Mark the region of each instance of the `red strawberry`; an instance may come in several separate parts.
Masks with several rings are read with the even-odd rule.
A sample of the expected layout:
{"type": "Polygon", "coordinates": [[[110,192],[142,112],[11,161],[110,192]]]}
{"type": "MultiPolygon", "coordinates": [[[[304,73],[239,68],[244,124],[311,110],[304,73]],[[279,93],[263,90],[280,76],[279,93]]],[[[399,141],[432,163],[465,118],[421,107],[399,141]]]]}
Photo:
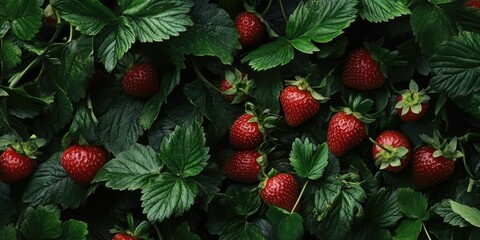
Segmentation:
{"type": "Polygon", "coordinates": [[[393,172],[398,172],[403,170],[407,166],[410,161],[412,153],[411,144],[408,138],[402,132],[393,130],[388,130],[381,133],[376,139],[372,149],[372,155],[376,165],[382,170],[393,172]]]}
{"type": "Polygon", "coordinates": [[[141,98],[148,97],[156,93],[159,89],[159,77],[157,72],[155,68],[152,64],[148,63],[137,63],[132,66],[125,74],[122,79],[122,87],[127,94],[136,97],[141,98]]]}
{"type": "Polygon", "coordinates": [[[126,233],[118,233],[111,239],[114,240],[137,240],[139,239],[135,237],[126,233]]]}
{"type": "Polygon", "coordinates": [[[341,156],[361,143],[366,137],[366,133],[365,126],[363,122],[353,115],[344,113],[346,112],[339,112],[334,115],[330,121],[329,126],[327,132],[327,142],[330,150],[333,154],[337,156],[341,156]]]}
{"type": "Polygon", "coordinates": [[[298,126],[304,123],[314,116],[319,112],[320,106],[320,101],[323,101],[327,99],[316,92],[310,87],[306,79],[297,76],[295,81],[285,81],[291,85],[283,89],[280,96],[280,102],[285,115],[285,119],[288,125],[293,127],[298,126]]]}
{"type": "Polygon", "coordinates": [[[260,130],[259,123],[256,121],[250,121],[254,116],[248,113],[245,113],[238,118],[234,123],[230,129],[229,139],[230,141],[230,145],[237,149],[241,149],[245,150],[254,149],[260,145],[263,141],[263,134],[260,130]]]}
{"type": "Polygon", "coordinates": [[[36,166],[36,161],[26,156],[19,153],[13,149],[9,147],[0,156],[0,179],[5,182],[10,183],[16,182],[25,178],[31,175],[34,170],[36,166]]]}
{"type": "Polygon", "coordinates": [[[263,37],[265,30],[263,24],[259,18],[253,13],[248,12],[244,11],[237,16],[235,20],[235,26],[240,36],[239,40],[242,46],[251,46],[256,44],[260,42],[263,37]]]}
{"type": "Polygon", "coordinates": [[[346,60],[345,67],[343,73],[343,84],[348,87],[359,90],[372,90],[381,87],[385,83],[385,79],[380,67],[378,63],[374,60],[369,52],[366,48],[360,48],[351,52],[348,56],[346,60]]]}
{"type": "Polygon", "coordinates": [[[245,102],[249,99],[249,95],[250,91],[254,86],[253,80],[249,80],[247,74],[243,73],[236,69],[234,72],[228,71],[225,72],[225,79],[222,80],[220,84],[220,89],[222,92],[222,96],[229,102],[234,104],[239,103],[245,102]]]}
{"type": "Polygon", "coordinates": [[[72,145],[64,151],[61,157],[62,165],[68,175],[77,183],[81,185],[88,185],[95,176],[99,169],[106,163],[107,159],[107,154],[102,148],[98,146],[94,146],[72,145]]]}
{"type": "Polygon", "coordinates": [[[284,173],[280,173],[273,177],[267,179],[261,192],[261,197],[264,202],[278,207],[286,210],[291,211],[295,205],[298,197],[298,187],[295,178],[291,175],[284,173]]]}
{"type": "Polygon", "coordinates": [[[469,0],[464,4],[468,7],[480,9],[480,0],[469,0]]]}
{"type": "Polygon", "coordinates": [[[45,22],[49,24],[56,24],[57,22],[57,17],[54,9],[49,3],[45,8],[43,13],[45,22]]]}
{"type": "Polygon", "coordinates": [[[409,89],[399,92],[402,94],[397,96],[395,108],[397,109],[397,114],[403,121],[408,122],[412,122],[417,121],[423,117],[428,111],[430,98],[425,92],[425,90],[419,91],[417,84],[412,80],[410,83],[409,89]]]}
{"type": "Polygon", "coordinates": [[[224,168],[225,175],[229,178],[236,181],[244,183],[253,183],[258,181],[257,177],[261,170],[261,166],[257,160],[263,156],[256,151],[252,150],[247,150],[245,151],[239,151],[234,153],[227,162],[224,168]]]}

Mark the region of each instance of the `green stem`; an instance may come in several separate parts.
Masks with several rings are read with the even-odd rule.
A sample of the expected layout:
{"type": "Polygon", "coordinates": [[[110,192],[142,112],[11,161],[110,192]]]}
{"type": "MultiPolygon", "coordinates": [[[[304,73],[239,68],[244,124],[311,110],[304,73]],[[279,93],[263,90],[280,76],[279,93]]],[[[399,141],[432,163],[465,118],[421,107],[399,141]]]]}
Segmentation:
{"type": "Polygon", "coordinates": [[[222,93],[222,91],[216,87],[209,81],[205,78],[205,77],[201,72],[198,67],[195,60],[193,60],[192,63],[194,70],[198,78],[204,82],[209,87],[221,93],[222,93]]]}
{"type": "Polygon", "coordinates": [[[283,1],[281,0],[279,0],[279,3],[282,14],[286,22],[288,21],[285,10],[283,5],[283,1]]]}
{"type": "Polygon", "coordinates": [[[26,67],[23,71],[19,73],[14,75],[14,76],[11,80],[10,85],[9,83],[9,88],[14,88],[18,83],[23,76],[24,75],[33,68],[39,63],[42,56],[43,55],[40,55],[26,67]]]}
{"type": "Polygon", "coordinates": [[[386,151],[390,154],[392,153],[391,150],[390,150],[386,148],[382,145],[380,144],[370,137],[369,136],[369,140],[376,145],[382,149],[386,151]]]}
{"type": "Polygon", "coordinates": [[[71,41],[73,37],[73,27],[70,23],[70,30],[69,37],[67,42],[71,42],[71,41]]]}
{"type": "Polygon", "coordinates": [[[471,178],[469,178],[469,183],[467,188],[467,192],[470,193],[472,191],[475,180],[471,178]]]}
{"type": "Polygon", "coordinates": [[[424,231],[425,231],[426,235],[429,240],[433,240],[432,239],[429,234],[427,229],[426,228],[425,224],[422,223],[424,231]]]}
{"type": "Polygon", "coordinates": [[[270,8],[272,4],[273,0],[269,0],[269,2],[267,6],[264,11],[260,14],[262,16],[267,13],[270,8]]]}
{"type": "Polygon", "coordinates": [[[304,192],[308,183],[309,183],[309,179],[307,179],[307,180],[303,186],[301,191],[295,203],[295,204],[290,213],[291,214],[293,213],[299,203],[304,192]]]}
{"type": "Polygon", "coordinates": [[[159,240],[163,240],[163,237],[160,230],[157,225],[156,222],[151,225],[153,225],[156,232],[159,240]]]}
{"type": "MultiPolygon", "coordinates": [[[[475,177],[468,166],[468,163],[467,165],[465,154],[462,158],[464,167],[466,172],[469,177],[469,178],[474,179],[475,179],[475,177]]],[[[463,143],[459,144],[461,151],[462,152],[464,153],[465,151],[463,144],[461,144],[463,143]]]]}

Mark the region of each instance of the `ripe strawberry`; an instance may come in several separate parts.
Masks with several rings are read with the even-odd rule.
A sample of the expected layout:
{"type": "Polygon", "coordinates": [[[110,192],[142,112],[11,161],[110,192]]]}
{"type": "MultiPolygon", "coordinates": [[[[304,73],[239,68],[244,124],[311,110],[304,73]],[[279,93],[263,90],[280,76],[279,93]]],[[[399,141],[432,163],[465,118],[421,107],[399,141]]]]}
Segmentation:
{"type": "Polygon", "coordinates": [[[253,80],[249,80],[247,74],[243,73],[236,69],[234,72],[228,71],[225,72],[225,79],[222,80],[220,84],[220,89],[222,92],[222,96],[229,102],[233,104],[245,102],[249,99],[249,94],[251,90],[254,86],[253,80]]]}
{"type": "Polygon", "coordinates": [[[152,64],[148,63],[136,63],[126,72],[122,79],[122,87],[127,94],[136,97],[141,98],[148,97],[156,93],[159,89],[159,77],[157,72],[155,68],[152,64]]]}
{"type": "Polygon", "coordinates": [[[427,143],[428,145],[419,148],[414,154],[412,160],[412,175],[415,186],[419,189],[425,189],[440,183],[448,179],[453,173],[455,169],[455,159],[462,157],[464,155],[459,151],[457,151],[457,139],[453,138],[450,142],[443,140],[437,131],[433,138],[431,138],[425,135],[420,135],[423,141],[427,143]]]}
{"type": "Polygon", "coordinates": [[[468,7],[479,9],[480,9],[480,0],[469,0],[464,4],[468,7]]]}
{"type": "Polygon", "coordinates": [[[379,65],[372,57],[369,51],[365,48],[360,48],[351,52],[348,56],[345,63],[345,67],[343,73],[343,84],[348,87],[359,90],[372,90],[381,87],[385,83],[385,79],[383,74],[379,65]]]}
{"type": "Polygon", "coordinates": [[[261,192],[261,197],[264,202],[284,209],[290,211],[292,210],[295,205],[298,195],[298,187],[295,178],[291,175],[285,173],[281,173],[267,179],[261,192]]]}
{"type": "Polygon", "coordinates": [[[111,239],[114,240],[137,240],[139,239],[135,237],[126,233],[118,233],[111,239]]]}
{"type": "Polygon", "coordinates": [[[242,46],[251,46],[256,44],[260,42],[263,37],[265,30],[263,24],[259,18],[253,13],[248,12],[244,11],[237,16],[235,20],[235,26],[240,36],[239,40],[242,46]]]}
{"type": "Polygon", "coordinates": [[[107,154],[102,148],[98,146],[94,146],[72,145],[64,151],[61,157],[62,165],[68,175],[77,183],[81,185],[88,185],[95,176],[99,169],[106,163],[107,159],[107,154]]]}
{"type": "Polygon", "coordinates": [[[411,144],[408,138],[402,132],[394,130],[388,130],[381,133],[376,139],[374,143],[372,150],[373,159],[375,160],[375,164],[382,170],[393,172],[400,172],[407,166],[410,161],[412,153],[411,144]]]}
{"type": "Polygon", "coordinates": [[[28,157],[19,153],[10,147],[9,146],[0,156],[0,179],[5,182],[10,183],[16,182],[25,178],[31,175],[34,170],[36,166],[36,162],[28,157]]]}
{"type": "Polygon", "coordinates": [[[253,116],[249,113],[245,113],[238,118],[234,123],[230,129],[229,139],[230,141],[230,145],[235,148],[245,150],[254,149],[260,145],[263,141],[263,134],[260,129],[258,121],[252,121],[253,116]]]}
{"type": "Polygon", "coordinates": [[[224,168],[225,175],[229,178],[236,181],[244,183],[253,183],[258,181],[257,177],[260,172],[262,167],[257,160],[263,156],[256,151],[252,150],[247,150],[245,151],[239,151],[234,153],[227,162],[224,168]]]}
{"type": "Polygon", "coordinates": [[[412,80],[410,83],[409,89],[401,91],[399,96],[398,94],[395,107],[397,110],[397,114],[403,121],[408,122],[412,122],[417,121],[423,117],[428,111],[430,98],[425,92],[425,90],[419,91],[418,85],[412,80]]]}
{"type": "Polygon", "coordinates": [[[309,85],[306,79],[297,76],[295,81],[285,81],[291,85],[283,89],[280,96],[280,103],[284,112],[285,118],[288,125],[293,127],[298,126],[304,123],[314,116],[319,112],[320,106],[320,101],[324,102],[327,98],[314,91],[309,85]]]}
{"type": "Polygon", "coordinates": [[[57,19],[54,8],[49,4],[45,7],[45,8],[43,13],[45,22],[48,24],[55,24],[57,23],[57,19]]]}

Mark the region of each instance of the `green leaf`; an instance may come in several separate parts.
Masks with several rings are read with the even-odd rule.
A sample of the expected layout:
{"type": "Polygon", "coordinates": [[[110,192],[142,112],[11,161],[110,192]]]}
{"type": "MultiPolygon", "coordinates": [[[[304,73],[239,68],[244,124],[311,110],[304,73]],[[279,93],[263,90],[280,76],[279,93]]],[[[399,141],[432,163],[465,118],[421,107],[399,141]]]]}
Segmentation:
{"type": "Polygon", "coordinates": [[[395,17],[399,17],[403,15],[407,15],[411,13],[407,6],[407,1],[403,0],[361,0],[362,7],[360,11],[360,16],[365,19],[371,22],[377,23],[382,22],[387,22],[395,18],[395,17]]]}
{"type": "Polygon", "coordinates": [[[1,23],[6,19],[10,22],[8,25],[14,34],[19,38],[23,40],[31,40],[38,32],[42,24],[43,12],[41,8],[40,8],[43,2],[42,0],[0,0],[0,6],[3,6],[0,10],[0,26],[4,24],[1,23]]]}
{"type": "Polygon", "coordinates": [[[209,158],[208,149],[205,145],[205,137],[203,129],[199,123],[195,122],[187,122],[181,126],[177,126],[170,136],[163,140],[160,149],[160,158],[172,172],[182,177],[186,177],[198,175],[205,167],[209,158]]]}
{"type": "Polygon", "coordinates": [[[187,31],[181,34],[174,41],[170,42],[181,54],[192,54],[196,56],[213,56],[217,57],[225,64],[232,63],[234,54],[236,50],[241,48],[239,41],[239,35],[234,25],[233,21],[225,10],[217,7],[217,5],[209,3],[207,0],[195,0],[195,6],[190,14],[194,23],[192,27],[189,27],[187,31]]]}
{"type": "Polygon", "coordinates": [[[255,191],[250,187],[243,186],[239,185],[230,185],[225,192],[225,198],[221,199],[222,205],[227,206],[235,212],[236,214],[247,217],[255,213],[259,209],[261,205],[261,201],[260,196],[257,191],[255,191]]]}
{"type": "Polygon", "coordinates": [[[176,228],[173,239],[184,240],[201,240],[201,238],[196,234],[192,232],[191,231],[190,227],[188,224],[188,222],[183,222],[176,228]]]}
{"type": "Polygon", "coordinates": [[[8,95],[7,100],[8,98],[8,109],[10,114],[17,117],[22,119],[27,118],[32,118],[38,115],[44,106],[53,103],[54,99],[53,95],[42,97],[38,97],[30,95],[24,88],[21,87],[17,88],[2,88],[8,95]]]}
{"type": "Polygon", "coordinates": [[[31,207],[27,208],[21,222],[19,230],[25,238],[29,240],[48,239],[52,239],[57,238],[61,236],[62,232],[60,217],[60,210],[52,205],[46,206],[40,206],[35,209],[31,207]]]}
{"type": "Polygon", "coordinates": [[[418,42],[423,53],[427,55],[430,55],[435,52],[435,48],[452,36],[456,35],[458,33],[458,29],[454,21],[441,9],[429,2],[421,2],[412,12],[410,23],[417,42],[418,42]]]}
{"type": "Polygon", "coordinates": [[[55,96],[55,102],[52,104],[50,106],[46,112],[44,112],[44,119],[47,125],[56,132],[62,129],[70,122],[73,117],[73,106],[66,92],[62,89],[57,86],[55,96]]]}
{"type": "Polygon", "coordinates": [[[475,227],[480,228],[480,210],[469,206],[458,203],[452,200],[450,200],[450,204],[453,211],[454,212],[458,214],[464,219],[475,227]]]}
{"type": "Polygon", "coordinates": [[[113,189],[120,190],[134,190],[142,188],[148,184],[149,180],[159,175],[163,165],[159,158],[157,153],[149,146],[145,146],[138,144],[134,144],[127,150],[119,153],[116,157],[105,164],[95,177],[94,182],[106,181],[106,186],[113,189]]]}
{"type": "MultiPolygon", "coordinates": [[[[0,70],[2,70],[2,75],[5,74],[13,68],[17,66],[21,61],[20,57],[22,52],[21,51],[20,47],[12,41],[8,39],[0,39],[0,66],[2,67],[0,70]]],[[[6,77],[5,75],[2,77],[6,77]]]]}
{"type": "Polygon", "coordinates": [[[370,196],[365,206],[365,215],[364,219],[368,222],[376,226],[384,228],[394,226],[397,222],[402,216],[399,210],[397,203],[397,193],[394,191],[390,191],[383,188],[377,192],[370,196]]]}
{"type": "Polygon", "coordinates": [[[105,65],[105,69],[109,72],[113,70],[117,63],[130,48],[135,41],[135,33],[133,28],[131,24],[126,17],[122,16],[118,18],[118,22],[113,25],[109,25],[106,29],[95,36],[95,45],[97,46],[97,50],[98,56],[105,65]]]}
{"type": "Polygon", "coordinates": [[[260,72],[255,72],[248,76],[255,80],[255,87],[253,95],[256,101],[256,106],[263,109],[269,109],[273,113],[279,113],[280,109],[279,96],[284,87],[283,82],[283,78],[279,71],[264,71],[260,72]]]}
{"type": "Polygon", "coordinates": [[[343,0],[333,1],[311,0],[305,3],[301,2],[292,14],[288,19],[286,29],[286,35],[289,40],[300,39],[307,41],[314,41],[320,43],[326,43],[343,33],[343,29],[349,26],[355,19],[357,15],[357,0],[343,0]]]}
{"type": "Polygon", "coordinates": [[[430,217],[427,209],[428,207],[428,201],[426,197],[422,193],[416,192],[414,190],[407,188],[402,188],[397,190],[397,200],[398,206],[401,212],[408,218],[426,220],[430,217]]]}
{"type": "Polygon", "coordinates": [[[74,116],[69,131],[73,139],[79,139],[82,137],[89,142],[98,142],[98,137],[96,131],[96,125],[97,121],[93,114],[92,110],[83,105],[77,106],[77,111],[74,116]]]}
{"type": "Polygon", "coordinates": [[[22,200],[27,203],[34,206],[45,204],[59,204],[64,208],[75,208],[77,207],[86,200],[89,190],[82,187],[74,182],[65,172],[61,164],[61,152],[55,154],[46,162],[40,165],[31,178],[31,179],[25,190],[22,200]]]}
{"type": "Polygon", "coordinates": [[[63,231],[61,237],[58,239],[65,240],[85,240],[86,236],[89,232],[87,228],[88,227],[86,223],[81,221],[70,219],[62,224],[62,227],[63,231]]]}
{"type": "Polygon", "coordinates": [[[184,90],[185,96],[186,94],[192,104],[196,106],[205,117],[211,121],[219,134],[223,134],[227,132],[229,128],[233,123],[236,118],[244,111],[243,107],[235,106],[225,101],[219,92],[211,88],[206,86],[201,80],[196,80],[185,85],[184,90]]]}
{"type": "Polygon", "coordinates": [[[147,1],[139,0],[121,0],[119,3],[123,15],[126,16],[133,27],[137,38],[142,42],[159,42],[168,39],[172,36],[178,36],[180,32],[186,31],[186,26],[192,25],[192,21],[187,14],[194,3],[190,1],[181,1],[173,0],[159,1],[151,0],[147,1]]]}
{"type": "Polygon", "coordinates": [[[420,233],[422,229],[423,224],[422,220],[418,219],[407,219],[403,220],[395,231],[396,235],[393,240],[417,240],[420,233]]]}
{"type": "Polygon", "coordinates": [[[320,51],[313,43],[306,39],[298,38],[299,39],[295,39],[290,42],[293,47],[299,51],[308,54],[312,54],[315,52],[320,51]]]}
{"type": "Polygon", "coordinates": [[[133,144],[136,143],[139,137],[144,132],[140,125],[139,119],[142,106],[142,102],[138,101],[131,97],[124,95],[120,95],[111,103],[107,111],[103,115],[99,116],[98,121],[97,132],[101,141],[106,149],[114,154],[117,154],[127,149],[133,144]]]}
{"type": "Polygon", "coordinates": [[[178,216],[189,210],[192,205],[193,205],[195,197],[198,193],[198,189],[193,180],[179,177],[169,173],[163,173],[148,184],[142,191],[142,198],[141,196],[143,212],[147,214],[148,219],[152,221],[161,221],[173,215],[178,216]]]}
{"type": "Polygon", "coordinates": [[[140,118],[140,123],[144,129],[149,129],[157,118],[163,104],[166,103],[168,95],[172,92],[175,87],[180,83],[180,68],[176,67],[174,70],[170,70],[164,74],[161,81],[160,86],[162,86],[157,94],[156,94],[148,100],[142,110],[140,118]]]}
{"type": "Polygon", "coordinates": [[[439,203],[435,204],[433,207],[434,212],[440,216],[443,217],[444,221],[445,222],[453,226],[464,227],[470,226],[470,224],[461,216],[457,213],[453,211],[450,202],[452,200],[446,199],[439,203]]]}
{"type": "Polygon", "coordinates": [[[279,66],[282,66],[290,62],[294,57],[294,50],[292,46],[289,42],[285,37],[280,37],[275,41],[261,46],[250,53],[241,60],[242,63],[249,62],[249,64],[254,70],[258,71],[265,70],[279,66]]]}
{"type": "Polygon", "coordinates": [[[304,142],[297,138],[292,145],[292,150],[290,154],[290,161],[296,172],[299,176],[313,180],[316,180],[323,176],[323,173],[328,163],[328,157],[329,151],[326,142],[316,147],[310,142],[308,138],[304,140],[304,142]]]}
{"type": "Polygon", "coordinates": [[[2,226],[8,223],[10,219],[15,213],[15,207],[14,203],[10,197],[10,188],[7,184],[0,181],[0,226],[2,226]]]}
{"type": "Polygon", "coordinates": [[[265,238],[261,231],[257,226],[252,223],[244,221],[237,221],[236,223],[231,225],[220,238],[220,240],[238,239],[239,240],[264,240],[265,238]]]}
{"type": "Polygon", "coordinates": [[[76,27],[76,31],[77,30],[84,34],[92,36],[97,34],[104,28],[108,25],[115,23],[117,20],[117,18],[113,12],[99,1],[97,0],[57,0],[53,2],[53,6],[60,11],[61,17],[76,27]]]}
{"type": "Polygon", "coordinates": [[[289,240],[302,239],[304,234],[303,221],[302,216],[294,212],[290,214],[286,213],[282,210],[275,207],[271,207],[266,213],[268,220],[272,223],[276,237],[276,239],[283,240],[289,240]]]}
{"type": "Polygon", "coordinates": [[[454,37],[440,46],[437,51],[437,53],[430,58],[430,64],[435,74],[433,78],[431,79],[430,84],[436,90],[448,93],[448,95],[453,97],[458,96],[465,96],[477,91],[480,90],[480,34],[468,32],[461,32],[458,37],[454,37]]]}
{"type": "Polygon", "coordinates": [[[13,225],[13,224],[11,225],[0,225],[0,239],[7,240],[17,240],[17,232],[13,225]]]}

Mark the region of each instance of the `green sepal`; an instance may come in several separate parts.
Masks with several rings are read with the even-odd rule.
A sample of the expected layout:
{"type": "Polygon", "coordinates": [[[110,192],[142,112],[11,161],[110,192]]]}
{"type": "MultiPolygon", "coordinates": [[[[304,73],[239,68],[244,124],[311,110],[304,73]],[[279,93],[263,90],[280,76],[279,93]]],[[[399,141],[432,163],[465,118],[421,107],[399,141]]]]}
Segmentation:
{"type": "Polygon", "coordinates": [[[390,74],[389,67],[393,67],[404,66],[408,64],[408,61],[401,60],[400,55],[398,50],[391,51],[388,49],[382,47],[384,41],[384,37],[374,42],[364,42],[364,46],[369,52],[371,56],[379,65],[381,70],[384,77],[389,77],[390,74]]]}
{"type": "Polygon", "coordinates": [[[369,113],[372,108],[374,104],[373,100],[367,98],[363,99],[360,95],[350,95],[347,103],[344,104],[347,106],[338,108],[331,107],[332,112],[338,112],[343,111],[348,115],[352,115],[363,122],[368,124],[374,122],[378,116],[382,113],[381,111],[374,113],[369,113]]]}
{"type": "Polygon", "coordinates": [[[422,110],[422,103],[429,103],[430,97],[426,93],[427,89],[423,89],[420,91],[417,83],[412,79],[409,84],[409,89],[398,92],[402,96],[402,100],[396,103],[395,108],[398,109],[402,109],[401,114],[402,116],[408,113],[409,110],[416,114],[420,113],[422,110]]]}
{"type": "Polygon", "coordinates": [[[322,88],[326,86],[326,81],[322,81],[321,85],[319,86],[312,87],[308,82],[308,77],[309,79],[310,75],[306,75],[308,76],[304,78],[299,76],[295,76],[295,80],[285,80],[285,84],[288,85],[292,86],[296,86],[299,90],[304,91],[304,90],[309,91],[313,98],[317,100],[321,103],[323,103],[330,99],[330,98],[324,96],[314,89],[322,88]]]}
{"type": "Polygon", "coordinates": [[[458,138],[454,137],[449,141],[448,140],[443,138],[438,131],[435,131],[432,137],[429,136],[424,134],[419,135],[422,141],[423,141],[428,145],[434,148],[435,150],[433,154],[431,155],[434,157],[438,157],[442,156],[446,158],[447,159],[454,161],[459,158],[463,157],[464,155],[461,151],[457,150],[458,146],[458,138]]]}
{"type": "Polygon", "coordinates": [[[5,143],[13,149],[18,153],[26,156],[30,158],[31,159],[36,159],[37,155],[42,154],[37,150],[41,147],[44,146],[47,142],[45,139],[39,138],[35,135],[31,135],[29,139],[27,141],[19,142],[16,141],[15,138],[12,139],[12,136],[5,135],[3,136],[2,137],[3,143],[1,144],[5,144],[5,143]],[[8,140],[13,140],[15,141],[11,142],[7,143],[8,140]]]}
{"type": "Polygon", "coordinates": [[[252,91],[255,87],[255,82],[251,79],[248,78],[248,74],[243,74],[242,72],[235,68],[233,72],[229,70],[225,70],[225,79],[232,87],[221,93],[227,95],[233,95],[235,96],[231,104],[237,104],[243,102],[245,96],[250,95],[252,91]]]}

